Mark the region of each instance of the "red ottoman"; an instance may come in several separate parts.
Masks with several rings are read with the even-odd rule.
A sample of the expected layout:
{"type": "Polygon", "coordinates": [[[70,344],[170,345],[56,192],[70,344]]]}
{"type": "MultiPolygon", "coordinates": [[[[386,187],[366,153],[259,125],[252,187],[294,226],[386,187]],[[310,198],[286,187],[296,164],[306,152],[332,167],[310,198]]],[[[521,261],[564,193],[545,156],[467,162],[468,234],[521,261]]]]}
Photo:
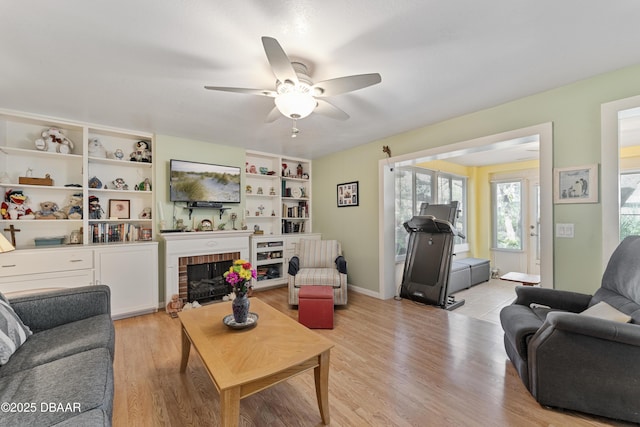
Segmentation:
{"type": "Polygon", "coordinates": [[[298,308],[299,322],[309,328],[324,329],[333,329],[334,308],[333,295],[333,288],[330,286],[324,286],[306,285],[299,288],[299,303],[298,308]]]}

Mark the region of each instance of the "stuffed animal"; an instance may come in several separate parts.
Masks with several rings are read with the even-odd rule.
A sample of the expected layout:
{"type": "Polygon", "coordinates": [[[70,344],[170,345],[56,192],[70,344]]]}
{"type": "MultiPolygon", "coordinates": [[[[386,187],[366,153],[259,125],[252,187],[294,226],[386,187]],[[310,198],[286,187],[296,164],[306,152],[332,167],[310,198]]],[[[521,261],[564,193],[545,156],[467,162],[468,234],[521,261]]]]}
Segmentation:
{"type": "Polygon", "coordinates": [[[170,317],[177,317],[177,313],[183,310],[183,303],[178,294],[174,294],[171,299],[166,308],[166,312],[172,316],[170,317]]]}
{"type": "Polygon", "coordinates": [[[139,214],[139,218],[142,219],[151,219],[151,216],[152,212],[150,207],[145,207],[141,213],[139,214]]]}
{"type": "Polygon", "coordinates": [[[0,207],[0,213],[3,219],[10,219],[14,220],[19,219],[33,219],[34,215],[31,209],[27,204],[27,196],[20,190],[10,190],[5,193],[5,198],[0,207]]]}
{"type": "Polygon", "coordinates": [[[83,207],[82,209],[83,201],[83,197],[82,193],[76,193],[71,196],[69,204],[65,206],[61,209],[67,216],[70,219],[82,219],[83,215],[83,207]]]}
{"type": "Polygon", "coordinates": [[[35,219],[66,219],[67,215],[64,212],[60,211],[58,206],[55,202],[48,201],[40,203],[41,210],[35,212],[35,219]]]}
{"type": "Polygon", "coordinates": [[[71,153],[74,148],[73,142],[63,134],[62,130],[53,127],[45,130],[40,134],[42,138],[36,139],[35,144],[37,149],[52,152],[67,154],[71,153]]]}
{"type": "Polygon", "coordinates": [[[130,155],[130,161],[142,162],[151,163],[151,152],[149,148],[149,142],[141,140],[135,143],[134,150],[130,155]]]}
{"type": "Polygon", "coordinates": [[[105,158],[107,157],[107,153],[105,148],[101,142],[98,138],[90,138],[88,142],[88,153],[90,157],[105,158]]]}
{"type": "Polygon", "coordinates": [[[99,199],[97,196],[91,195],[89,197],[89,207],[88,205],[89,213],[89,219],[101,219],[104,212],[99,203],[99,199]]]}

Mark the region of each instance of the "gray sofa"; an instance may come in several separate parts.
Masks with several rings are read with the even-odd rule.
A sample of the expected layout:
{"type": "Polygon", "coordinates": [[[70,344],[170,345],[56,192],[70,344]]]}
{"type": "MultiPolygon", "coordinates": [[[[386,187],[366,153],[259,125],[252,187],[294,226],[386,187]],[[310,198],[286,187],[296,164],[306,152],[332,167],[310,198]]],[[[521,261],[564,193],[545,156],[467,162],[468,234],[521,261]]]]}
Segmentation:
{"type": "Polygon", "coordinates": [[[106,286],[87,286],[28,295],[9,299],[10,305],[23,322],[33,332],[0,369],[0,402],[4,405],[0,417],[0,426],[111,426],[114,385],[113,378],[113,361],[115,345],[115,330],[110,314],[110,289],[106,286]]]}
{"type": "Polygon", "coordinates": [[[543,405],[573,410],[640,423],[640,284],[640,236],[632,236],[625,239],[611,256],[599,288],[593,296],[572,292],[532,287],[516,287],[517,299],[513,304],[502,309],[500,315],[506,351],[524,383],[536,400],[543,405]],[[607,315],[598,317],[579,313],[589,308],[599,308],[606,308],[607,315]],[[613,318],[627,317],[614,322],[613,318]]]}

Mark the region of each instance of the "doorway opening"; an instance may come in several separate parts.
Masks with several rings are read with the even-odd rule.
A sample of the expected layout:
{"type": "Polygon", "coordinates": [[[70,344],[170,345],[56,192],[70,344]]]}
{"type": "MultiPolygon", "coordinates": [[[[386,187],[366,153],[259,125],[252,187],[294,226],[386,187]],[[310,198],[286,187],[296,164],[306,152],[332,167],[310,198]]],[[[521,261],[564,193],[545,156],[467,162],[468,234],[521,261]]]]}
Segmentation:
{"type": "MultiPolygon", "coordinates": [[[[394,170],[403,166],[414,166],[420,163],[436,161],[452,161],[456,159],[488,157],[494,159],[513,150],[533,150],[537,145],[539,179],[534,180],[535,197],[539,218],[528,222],[527,237],[536,237],[536,255],[542,279],[541,287],[553,287],[552,204],[552,123],[545,124],[489,136],[383,160],[379,164],[380,189],[380,231],[381,241],[379,251],[381,279],[379,293],[382,298],[390,298],[396,295],[402,279],[403,262],[396,262],[396,230],[394,170]]],[[[489,208],[469,215],[469,256],[491,258],[490,234],[491,230],[489,208]]],[[[473,207],[481,199],[490,207],[490,192],[488,186],[482,187],[475,184],[479,178],[475,176],[468,193],[468,204],[473,207]]],[[[528,269],[529,259],[525,258],[523,269],[528,269]]],[[[523,253],[530,253],[528,248],[523,253]]]]}

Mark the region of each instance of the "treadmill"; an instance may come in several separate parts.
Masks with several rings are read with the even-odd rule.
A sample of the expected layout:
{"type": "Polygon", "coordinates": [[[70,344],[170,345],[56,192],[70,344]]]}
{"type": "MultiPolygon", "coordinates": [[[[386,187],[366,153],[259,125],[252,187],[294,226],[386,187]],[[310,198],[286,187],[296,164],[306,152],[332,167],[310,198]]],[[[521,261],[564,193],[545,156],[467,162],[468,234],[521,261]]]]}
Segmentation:
{"type": "Polygon", "coordinates": [[[452,310],[463,305],[465,300],[456,301],[455,297],[448,295],[448,286],[455,236],[464,237],[455,227],[459,203],[455,201],[449,204],[433,205],[426,203],[421,204],[420,214],[403,224],[409,234],[407,251],[400,294],[402,298],[440,307],[447,310],[452,310]]]}

